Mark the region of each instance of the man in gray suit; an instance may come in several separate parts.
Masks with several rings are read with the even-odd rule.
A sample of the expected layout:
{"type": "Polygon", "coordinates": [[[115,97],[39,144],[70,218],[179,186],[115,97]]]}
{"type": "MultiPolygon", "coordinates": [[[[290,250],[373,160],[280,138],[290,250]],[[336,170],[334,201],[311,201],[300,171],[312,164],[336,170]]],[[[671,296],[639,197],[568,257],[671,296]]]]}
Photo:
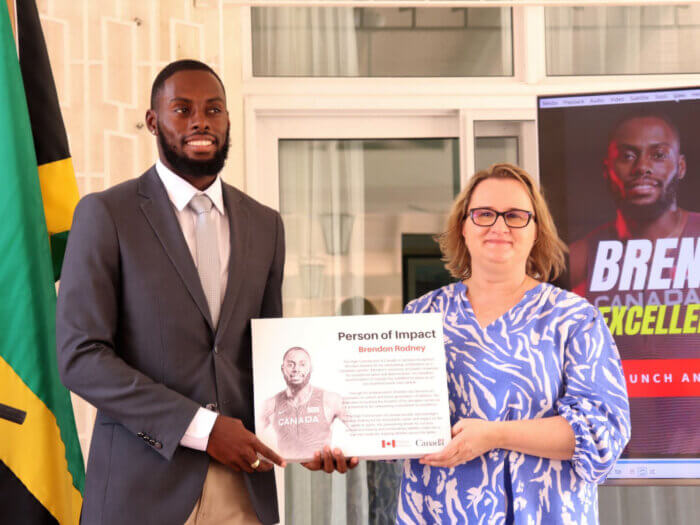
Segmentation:
{"type": "Polygon", "coordinates": [[[197,61],[178,61],[167,66],[156,78],[146,119],[149,130],[158,138],[159,162],[138,178],[83,198],[76,209],[61,278],[57,312],[58,362],[64,385],[97,407],[88,466],[81,522],[89,524],[274,523],[279,517],[272,463],[284,466],[283,460],[254,436],[250,319],[280,316],[284,245],[284,234],[280,215],[218,179],[228,148],[229,122],[223,85],[212,69],[197,61]]]}

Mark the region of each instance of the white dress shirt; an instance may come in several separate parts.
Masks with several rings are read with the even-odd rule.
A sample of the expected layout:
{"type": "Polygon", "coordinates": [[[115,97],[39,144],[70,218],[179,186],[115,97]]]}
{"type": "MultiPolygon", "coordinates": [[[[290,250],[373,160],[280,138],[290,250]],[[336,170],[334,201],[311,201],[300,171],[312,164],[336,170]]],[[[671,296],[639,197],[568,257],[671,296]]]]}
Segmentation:
{"type": "MultiPolygon", "coordinates": [[[[174,173],[159,160],[156,163],[156,171],[164,185],[183,233],[186,243],[196,266],[197,264],[196,241],[195,234],[196,214],[188,205],[191,199],[198,194],[205,194],[213,201],[213,208],[219,213],[211,213],[216,225],[221,273],[220,279],[221,285],[221,301],[223,302],[228,275],[228,267],[230,251],[229,224],[223,202],[222,185],[221,180],[217,177],[213,183],[202,192],[174,173]]],[[[217,416],[216,412],[200,407],[191,422],[181,440],[179,444],[195,449],[205,451],[207,447],[210,434],[217,416]]]]}

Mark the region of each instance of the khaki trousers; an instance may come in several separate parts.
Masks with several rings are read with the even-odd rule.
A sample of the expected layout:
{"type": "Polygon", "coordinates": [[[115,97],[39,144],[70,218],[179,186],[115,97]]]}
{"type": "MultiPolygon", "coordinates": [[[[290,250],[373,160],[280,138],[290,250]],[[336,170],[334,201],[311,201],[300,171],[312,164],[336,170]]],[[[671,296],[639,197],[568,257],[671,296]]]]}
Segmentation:
{"type": "Polygon", "coordinates": [[[251,502],[242,474],[234,471],[218,462],[211,460],[200,497],[196,503],[194,509],[184,525],[259,525],[260,523],[251,502]]]}

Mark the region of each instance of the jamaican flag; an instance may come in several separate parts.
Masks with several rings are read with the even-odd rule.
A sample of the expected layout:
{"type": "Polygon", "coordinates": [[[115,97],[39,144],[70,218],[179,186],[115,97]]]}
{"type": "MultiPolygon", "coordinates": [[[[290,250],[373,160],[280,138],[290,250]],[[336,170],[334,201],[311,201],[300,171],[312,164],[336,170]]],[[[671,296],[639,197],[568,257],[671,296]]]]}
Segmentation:
{"type": "Polygon", "coordinates": [[[54,278],[58,280],[74,209],[79,199],[79,195],[64,125],[37,10],[34,0],[16,0],[20,64],[31,124],[46,222],[51,245],[54,278]]]}
{"type": "Polygon", "coordinates": [[[58,103],[36,7],[33,1],[17,0],[16,5],[0,0],[0,215],[0,390],[0,403],[26,411],[27,415],[22,425],[0,419],[0,523],[33,525],[47,523],[76,524],[79,518],[84,482],[84,468],[68,391],[62,386],[58,377],[55,349],[55,301],[54,268],[60,260],[57,238],[67,233],[77,196],[77,191],[58,103]],[[16,9],[19,49],[19,62],[9,11],[16,9]],[[57,248],[53,259],[50,245],[57,248]]]}

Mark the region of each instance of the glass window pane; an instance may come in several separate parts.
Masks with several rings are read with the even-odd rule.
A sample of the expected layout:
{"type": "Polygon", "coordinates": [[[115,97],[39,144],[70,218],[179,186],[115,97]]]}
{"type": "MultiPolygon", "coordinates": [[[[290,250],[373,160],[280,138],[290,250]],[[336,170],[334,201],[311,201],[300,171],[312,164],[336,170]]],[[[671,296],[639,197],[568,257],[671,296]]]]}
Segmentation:
{"type": "Polygon", "coordinates": [[[280,180],[280,210],[285,224],[287,255],[283,293],[285,315],[337,315],[348,310],[346,304],[361,304],[380,313],[399,313],[403,308],[402,255],[402,234],[433,234],[442,232],[452,200],[459,188],[459,151],[457,138],[434,139],[306,140],[281,140],[279,144],[280,180]]]}
{"type": "Polygon", "coordinates": [[[511,10],[507,8],[365,8],[340,7],[252,7],[253,76],[366,77],[440,77],[513,76],[511,10]]]}
{"type": "Polygon", "coordinates": [[[546,23],[546,40],[547,74],[551,76],[564,75],[605,75],[694,73],[700,72],[700,5],[652,5],[648,6],[547,7],[545,11],[546,23]]]}
{"type": "Polygon", "coordinates": [[[518,137],[481,137],[475,139],[475,165],[476,171],[484,170],[494,164],[507,162],[515,165],[519,165],[518,147],[518,137]]]}

